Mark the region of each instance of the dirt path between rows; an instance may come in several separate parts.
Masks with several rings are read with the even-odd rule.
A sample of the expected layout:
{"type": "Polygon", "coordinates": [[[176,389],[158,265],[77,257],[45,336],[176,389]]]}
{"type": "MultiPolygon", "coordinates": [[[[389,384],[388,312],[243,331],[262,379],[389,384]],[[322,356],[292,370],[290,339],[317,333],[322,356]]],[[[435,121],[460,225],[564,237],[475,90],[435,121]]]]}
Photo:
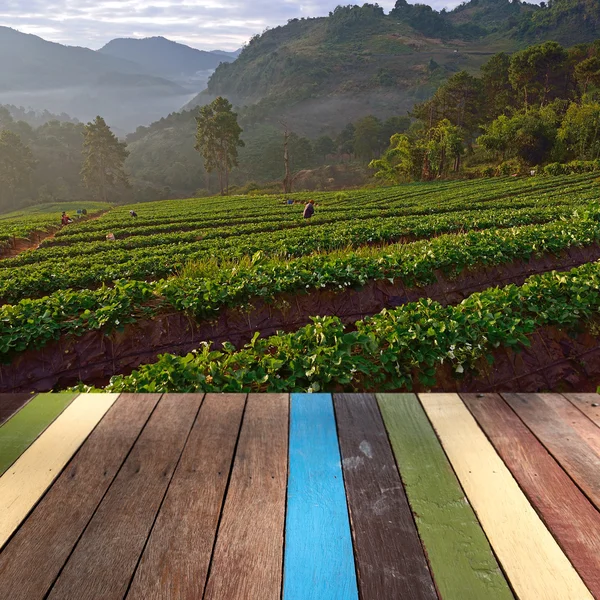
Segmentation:
{"type": "MultiPolygon", "coordinates": [[[[38,230],[30,232],[28,238],[13,238],[13,242],[11,246],[0,251],[0,260],[9,258],[13,258],[26,251],[31,250],[37,250],[44,241],[55,237],[58,232],[68,226],[57,225],[56,227],[43,231],[38,230]]],[[[93,215],[79,218],[75,223],[97,220],[111,209],[107,209],[93,215]]]]}
{"type": "MultiPolygon", "coordinates": [[[[503,265],[468,270],[452,280],[440,272],[436,272],[437,282],[423,287],[406,287],[399,281],[370,281],[363,288],[340,291],[321,290],[303,294],[288,294],[280,296],[275,303],[268,304],[261,300],[253,301],[250,310],[224,308],[212,321],[198,322],[182,312],[164,313],[126,326],[123,332],[90,331],[79,337],[64,337],[40,349],[31,349],[17,355],[10,365],[0,365],[0,392],[47,391],[56,387],[68,387],[81,381],[99,386],[106,385],[113,375],[130,373],[141,365],[154,362],[161,353],[183,355],[197,348],[204,341],[212,341],[217,349],[227,340],[239,348],[250,340],[256,331],[267,337],[279,331],[294,331],[308,324],[311,316],[337,316],[345,324],[351,326],[357,321],[379,313],[385,308],[390,309],[428,297],[445,305],[456,304],[472,294],[494,286],[521,285],[530,276],[556,270],[566,271],[586,263],[600,259],[600,244],[583,248],[572,247],[559,256],[545,255],[526,262],[517,261],[503,265]]],[[[551,364],[562,361],[559,343],[547,358],[551,364]]],[[[600,361],[596,372],[600,377],[600,361]]]]}

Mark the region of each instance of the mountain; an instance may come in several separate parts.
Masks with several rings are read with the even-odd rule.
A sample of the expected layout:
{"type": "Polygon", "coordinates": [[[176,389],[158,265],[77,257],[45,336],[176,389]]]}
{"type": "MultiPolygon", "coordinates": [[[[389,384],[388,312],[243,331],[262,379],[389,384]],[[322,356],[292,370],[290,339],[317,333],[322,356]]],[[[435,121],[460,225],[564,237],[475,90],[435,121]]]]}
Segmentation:
{"type": "Polygon", "coordinates": [[[213,54],[225,56],[233,60],[234,60],[241,54],[242,50],[242,48],[232,52],[217,50],[215,50],[209,51],[213,54]]]}
{"type": "Polygon", "coordinates": [[[98,52],[104,55],[138,64],[147,72],[158,76],[167,78],[185,86],[193,86],[196,90],[207,82],[209,75],[223,62],[232,62],[237,57],[232,53],[217,51],[210,52],[198,50],[162,37],[140,39],[122,38],[113,40],[102,48],[98,52]]]}
{"type": "Polygon", "coordinates": [[[387,14],[376,3],[357,6],[338,6],[328,17],[296,19],[253,38],[234,63],[220,65],[210,79],[206,89],[184,108],[189,109],[205,104],[220,95],[227,97],[240,111],[246,122],[277,122],[283,119],[297,132],[311,136],[327,131],[339,130],[349,121],[371,114],[384,118],[410,110],[415,103],[429,97],[441,83],[454,73],[463,69],[473,74],[492,55],[498,52],[513,52],[538,41],[556,40],[569,46],[594,39],[600,29],[600,2],[596,0],[553,0],[539,5],[513,0],[471,0],[450,11],[437,11],[424,4],[410,4],[405,0],[397,0],[395,8],[387,14]]]}
{"type": "Polygon", "coordinates": [[[188,89],[173,81],[157,76],[134,62],[79,47],[72,47],[46,41],[36,36],[22,33],[10,28],[0,27],[0,56],[6,58],[0,62],[0,104],[9,104],[58,113],[66,113],[81,120],[90,120],[100,113],[120,134],[133,129],[138,125],[151,122],[172,111],[193,96],[188,89]]]}
{"type": "Polygon", "coordinates": [[[276,122],[283,117],[292,128],[302,134],[312,136],[324,131],[339,130],[348,122],[369,114],[384,118],[406,112],[417,102],[427,98],[453,73],[464,69],[473,73],[495,52],[517,50],[521,41],[497,35],[494,21],[507,21],[500,12],[509,11],[518,18],[527,12],[541,9],[506,0],[474,0],[462,6],[479,17],[476,22],[468,17],[461,21],[454,12],[438,12],[425,5],[415,5],[400,0],[388,15],[378,5],[338,6],[328,17],[296,19],[253,38],[234,63],[220,65],[210,79],[206,89],[184,108],[188,109],[207,103],[219,95],[225,96],[252,121],[264,119],[276,122]]]}

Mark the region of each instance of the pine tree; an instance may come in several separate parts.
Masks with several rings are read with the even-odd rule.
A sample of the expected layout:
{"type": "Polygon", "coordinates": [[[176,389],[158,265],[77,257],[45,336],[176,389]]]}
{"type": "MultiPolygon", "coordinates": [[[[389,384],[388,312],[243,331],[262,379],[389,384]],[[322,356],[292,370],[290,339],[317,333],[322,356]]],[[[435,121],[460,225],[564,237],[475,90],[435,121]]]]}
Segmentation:
{"type": "Polygon", "coordinates": [[[233,112],[231,102],[219,96],[209,105],[203,106],[200,110],[200,114],[196,117],[197,127],[196,144],[195,149],[203,154],[205,164],[205,168],[208,173],[218,171],[221,195],[229,194],[229,171],[237,165],[238,147],[244,147],[244,143],[240,138],[242,130],[237,121],[237,114],[233,112]]]}
{"type": "Polygon", "coordinates": [[[24,192],[31,180],[31,176],[35,167],[36,163],[28,146],[26,146],[18,135],[8,130],[0,131],[0,208],[8,208],[17,198],[18,194],[24,192]]]}
{"type": "Polygon", "coordinates": [[[84,185],[106,203],[110,191],[129,187],[129,181],[124,169],[124,163],[129,154],[126,148],[126,144],[119,141],[102,118],[98,116],[94,121],[87,124],[84,131],[84,147],[83,152],[84,162],[81,173],[84,185]]]}

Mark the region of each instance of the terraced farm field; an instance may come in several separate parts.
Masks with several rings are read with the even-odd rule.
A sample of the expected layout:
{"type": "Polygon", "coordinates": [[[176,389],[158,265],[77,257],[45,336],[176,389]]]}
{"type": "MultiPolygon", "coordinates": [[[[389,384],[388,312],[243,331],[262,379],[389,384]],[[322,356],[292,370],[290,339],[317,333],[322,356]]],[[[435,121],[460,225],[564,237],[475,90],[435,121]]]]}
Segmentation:
{"type": "MultiPolygon", "coordinates": [[[[600,348],[597,318],[600,307],[600,208],[595,203],[600,193],[597,175],[430,183],[342,193],[295,194],[293,206],[276,197],[243,197],[169,201],[114,208],[95,219],[66,226],[40,242],[39,247],[0,259],[0,357],[0,391],[44,391],[83,383],[115,391],[217,391],[490,390],[594,389],[600,381],[600,348]],[[317,202],[316,216],[308,223],[302,217],[303,204],[310,197],[317,202]]],[[[31,217],[12,239],[44,226],[31,217]]]]}

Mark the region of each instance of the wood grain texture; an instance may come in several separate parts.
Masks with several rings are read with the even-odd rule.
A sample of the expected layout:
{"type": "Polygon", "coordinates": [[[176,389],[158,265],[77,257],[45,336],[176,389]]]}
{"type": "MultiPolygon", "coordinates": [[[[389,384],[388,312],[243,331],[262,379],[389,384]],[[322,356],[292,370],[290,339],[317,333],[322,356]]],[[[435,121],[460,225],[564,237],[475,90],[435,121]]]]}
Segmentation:
{"type": "Polygon", "coordinates": [[[588,497],[596,507],[600,510],[600,456],[588,444],[585,439],[550,406],[544,400],[542,395],[534,394],[503,394],[502,396],[546,448],[554,457],[588,497]]]}
{"type": "Polygon", "coordinates": [[[360,575],[358,582],[361,600],[377,600],[384,598],[426,599],[437,600],[437,596],[413,518],[396,465],[375,396],[356,394],[334,394],[334,403],[347,499],[353,536],[357,570],[360,575]]]}
{"type": "Polygon", "coordinates": [[[201,404],[202,395],[191,394],[187,395],[167,395],[162,398],[90,522],[53,587],[49,596],[52,600],[120,600],[125,596],[159,508],[201,404]]]}
{"type": "Polygon", "coordinates": [[[595,597],[600,598],[600,513],[593,506],[519,418],[498,395],[488,394],[484,396],[468,394],[461,396],[528,498],[542,518],[595,597]]]}
{"type": "Polygon", "coordinates": [[[290,423],[289,473],[286,528],[283,600],[358,600],[358,593],[353,550],[332,399],[329,394],[291,394],[290,423]]]}
{"type": "Polygon", "coordinates": [[[509,471],[491,445],[457,394],[420,394],[420,399],[435,429],[466,494],[473,507],[502,566],[520,600],[588,600],[593,597],[571,564],[526,498],[509,471]]]}
{"type": "Polygon", "coordinates": [[[0,600],[42,600],[52,585],[125,459],[161,395],[131,395],[123,394],[98,425],[51,488],[8,544],[0,555],[0,600]]]}
{"type": "Polygon", "coordinates": [[[287,448],[289,400],[287,395],[259,395],[251,394],[248,399],[230,482],[219,528],[204,600],[236,600],[241,599],[280,600],[281,588],[287,464],[287,448]]]}
{"type": "Polygon", "coordinates": [[[484,533],[467,499],[424,411],[416,396],[412,394],[378,394],[378,400],[409,500],[423,544],[426,550],[437,587],[443,600],[511,600],[513,595],[499,567],[484,533]]]}
{"type": "Polygon", "coordinates": [[[0,479],[0,550],[49,487],[82,444],[118,398],[118,394],[82,394],[77,397],[0,479]]]}
{"type": "Polygon", "coordinates": [[[550,408],[562,419],[571,426],[586,443],[600,456],[600,429],[592,421],[561,394],[537,394],[549,408],[550,408]]]}
{"type": "Polygon", "coordinates": [[[211,394],[206,397],[166,496],[128,595],[128,600],[196,600],[202,598],[225,492],[232,464],[234,450],[237,442],[246,396],[230,394],[224,395],[211,394]]]}
{"type": "Polygon", "coordinates": [[[0,394],[0,426],[25,405],[35,396],[27,393],[22,393],[20,394],[0,394]]]}
{"type": "Polygon", "coordinates": [[[571,393],[569,394],[564,394],[569,401],[580,410],[600,428],[600,395],[596,394],[571,393]]]}
{"type": "Polygon", "coordinates": [[[78,394],[72,393],[64,394],[41,394],[24,407],[0,428],[0,477],[38,437],[64,410],[75,398],[78,394]]]}

